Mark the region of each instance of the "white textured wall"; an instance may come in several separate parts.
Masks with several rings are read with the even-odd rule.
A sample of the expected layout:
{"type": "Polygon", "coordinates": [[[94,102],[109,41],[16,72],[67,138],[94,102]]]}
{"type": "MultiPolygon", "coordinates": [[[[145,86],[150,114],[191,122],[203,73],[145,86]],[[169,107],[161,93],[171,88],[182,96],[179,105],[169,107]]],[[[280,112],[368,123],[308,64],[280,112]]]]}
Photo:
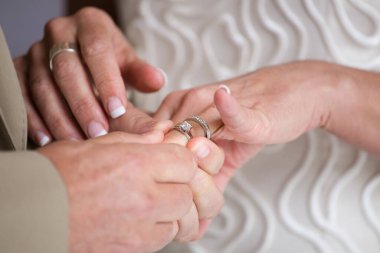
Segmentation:
{"type": "Polygon", "coordinates": [[[3,29],[13,56],[17,56],[26,52],[31,44],[42,37],[44,24],[51,18],[62,14],[63,12],[64,0],[0,0],[0,24],[3,29]]]}

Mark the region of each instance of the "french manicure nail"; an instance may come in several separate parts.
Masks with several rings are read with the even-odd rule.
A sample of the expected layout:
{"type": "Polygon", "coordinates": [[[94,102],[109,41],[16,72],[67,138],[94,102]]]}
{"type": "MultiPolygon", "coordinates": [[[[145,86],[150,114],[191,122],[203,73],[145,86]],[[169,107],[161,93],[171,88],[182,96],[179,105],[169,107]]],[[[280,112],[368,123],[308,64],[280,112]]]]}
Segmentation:
{"type": "Polygon", "coordinates": [[[125,114],[126,110],[124,106],[122,104],[120,99],[116,97],[110,97],[108,100],[108,107],[110,114],[113,119],[115,119],[125,114]]]}
{"type": "Polygon", "coordinates": [[[108,133],[101,124],[95,121],[91,121],[88,127],[88,133],[91,138],[93,138],[105,135],[108,133]]]}
{"type": "Polygon", "coordinates": [[[208,146],[204,144],[201,144],[195,147],[195,153],[198,158],[199,159],[203,159],[209,155],[210,151],[209,147],[208,146]]]}
{"type": "Polygon", "coordinates": [[[163,78],[164,82],[163,86],[166,86],[168,82],[168,77],[166,73],[163,69],[159,68],[156,69],[161,73],[161,74],[163,78]]]}
{"type": "Polygon", "coordinates": [[[51,141],[49,137],[47,135],[40,131],[39,130],[36,134],[36,138],[39,145],[40,146],[42,147],[46,145],[51,141]]]}
{"type": "Polygon", "coordinates": [[[224,89],[226,93],[229,93],[227,94],[231,95],[231,91],[229,87],[226,85],[223,84],[219,86],[218,89],[224,89]]]}

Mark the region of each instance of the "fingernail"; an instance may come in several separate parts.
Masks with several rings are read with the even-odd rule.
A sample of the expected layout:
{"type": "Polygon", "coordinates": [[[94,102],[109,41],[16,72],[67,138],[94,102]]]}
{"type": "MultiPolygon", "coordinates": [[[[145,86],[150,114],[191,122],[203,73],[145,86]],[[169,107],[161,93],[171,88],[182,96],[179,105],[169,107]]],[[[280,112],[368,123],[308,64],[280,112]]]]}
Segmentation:
{"type": "Polygon", "coordinates": [[[209,147],[207,145],[203,144],[201,144],[197,145],[194,149],[195,149],[195,153],[198,158],[199,159],[203,159],[207,157],[209,155],[210,151],[209,147]]]}
{"type": "Polygon", "coordinates": [[[125,114],[126,110],[122,103],[120,99],[116,97],[112,97],[108,99],[108,107],[110,114],[113,119],[115,119],[125,114]]]}
{"type": "Polygon", "coordinates": [[[218,89],[222,89],[225,90],[226,93],[230,95],[231,95],[231,91],[229,87],[223,84],[219,86],[218,89]]]}
{"type": "Polygon", "coordinates": [[[166,86],[168,82],[168,77],[166,73],[163,69],[159,68],[156,69],[161,73],[161,74],[163,78],[164,82],[163,86],[166,86]]]}
{"type": "Polygon", "coordinates": [[[108,133],[101,124],[95,121],[91,121],[88,127],[88,133],[91,138],[93,138],[105,135],[108,133]]]}
{"type": "Polygon", "coordinates": [[[39,130],[36,134],[36,138],[39,145],[40,146],[42,147],[46,145],[51,141],[49,137],[47,135],[40,131],[39,130]]]}

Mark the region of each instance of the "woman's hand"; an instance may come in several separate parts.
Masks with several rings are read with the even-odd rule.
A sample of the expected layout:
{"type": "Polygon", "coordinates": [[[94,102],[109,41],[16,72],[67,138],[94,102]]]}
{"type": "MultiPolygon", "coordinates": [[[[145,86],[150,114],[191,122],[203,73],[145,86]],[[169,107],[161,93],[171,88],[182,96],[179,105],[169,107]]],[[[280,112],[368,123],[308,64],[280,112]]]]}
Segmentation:
{"type": "MultiPolygon", "coordinates": [[[[375,153],[380,154],[380,146],[377,141],[380,137],[380,105],[378,101],[380,94],[380,77],[378,73],[360,70],[319,61],[301,61],[265,68],[244,76],[223,82],[230,88],[232,95],[227,94],[224,89],[218,89],[220,84],[210,85],[186,91],[179,91],[168,96],[156,114],[156,119],[170,118],[175,122],[182,120],[187,116],[193,114],[199,114],[208,121],[211,127],[215,130],[224,123],[224,125],[213,138],[217,140],[231,140],[240,149],[241,143],[253,145],[261,145],[281,143],[293,140],[310,129],[321,127],[356,146],[375,153]]],[[[228,152],[226,152],[226,162],[230,160],[228,152]]]]}
{"type": "Polygon", "coordinates": [[[93,8],[84,8],[72,16],[56,18],[47,23],[43,40],[33,45],[26,56],[15,60],[15,64],[24,91],[24,95],[28,110],[28,124],[29,136],[38,144],[43,145],[52,140],[71,139],[80,139],[99,136],[109,131],[108,118],[118,118],[130,109],[126,99],[125,82],[140,91],[149,92],[156,91],[164,85],[166,77],[162,71],[146,63],[137,56],[120,31],[107,14],[100,10],[93,8]],[[49,68],[49,51],[53,46],[65,42],[73,42],[77,44],[77,53],[63,52],[56,55],[52,61],[53,72],[49,68]]]}
{"type": "Polygon", "coordinates": [[[172,93],[164,100],[156,114],[155,118],[160,120],[169,118],[175,122],[180,121],[192,114],[201,114],[211,125],[215,129],[224,123],[224,127],[218,132],[216,137],[251,144],[266,145],[291,141],[310,129],[327,125],[333,106],[344,99],[344,89],[338,95],[335,91],[344,81],[343,74],[340,66],[319,62],[307,61],[309,62],[297,62],[265,68],[252,73],[223,82],[231,90],[231,95],[224,89],[218,89],[221,83],[201,87],[172,93]]]}
{"type": "MultiPolygon", "coordinates": [[[[221,180],[224,186],[235,169],[239,167],[253,155],[257,152],[260,147],[267,144],[281,143],[293,140],[312,128],[330,126],[330,120],[345,103],[345,99],[350,98],[352,84],[347,77],[347,68],[331,64],[313,61],[307,62],[296,62],[262,69],[252,73],[223,82],[229,88],[231,95],[224,89],[219,89],[220,83],[214,84],[188,90],[175,92],[169,95],[161,105],[155,116],[157,120],[170,119],[177,123],[192,115],[199,115],[207,121],[213,131],[219,130],[213,137],[214,141],[225,150],[225,165],[220,172],[226,176],[221,180]]],[[[202,134],[202,129],[198,129],[202,134]]]]}

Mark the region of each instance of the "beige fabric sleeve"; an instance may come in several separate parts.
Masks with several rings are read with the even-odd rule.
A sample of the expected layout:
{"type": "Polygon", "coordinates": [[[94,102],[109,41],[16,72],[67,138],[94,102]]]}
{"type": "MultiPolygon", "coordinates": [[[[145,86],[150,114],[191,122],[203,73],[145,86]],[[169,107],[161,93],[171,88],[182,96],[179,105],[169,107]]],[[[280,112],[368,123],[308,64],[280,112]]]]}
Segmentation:
{"type": "Polygon", "coordinates": [[[58,173],[52,164],[43,156],[35,152],[0,152],[0,252],[15,253],[38,253],[45,252],[64,253],[68,252],[68,206],[66,192],[64,185],[58,173]]]}

